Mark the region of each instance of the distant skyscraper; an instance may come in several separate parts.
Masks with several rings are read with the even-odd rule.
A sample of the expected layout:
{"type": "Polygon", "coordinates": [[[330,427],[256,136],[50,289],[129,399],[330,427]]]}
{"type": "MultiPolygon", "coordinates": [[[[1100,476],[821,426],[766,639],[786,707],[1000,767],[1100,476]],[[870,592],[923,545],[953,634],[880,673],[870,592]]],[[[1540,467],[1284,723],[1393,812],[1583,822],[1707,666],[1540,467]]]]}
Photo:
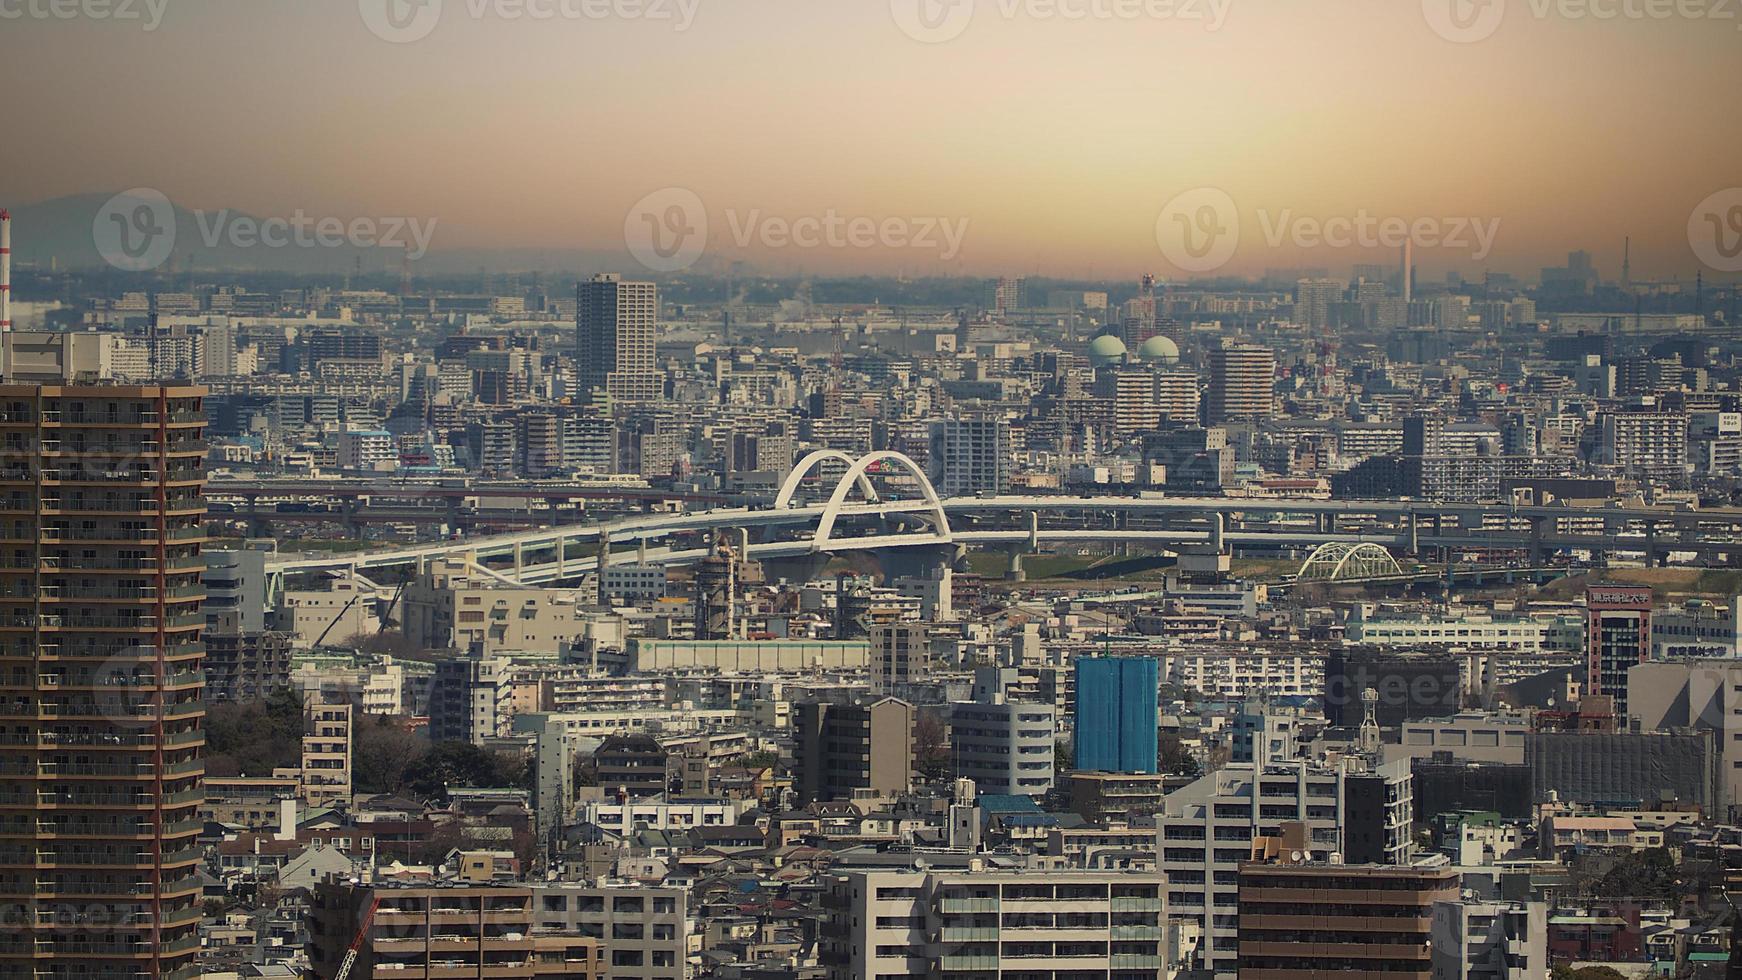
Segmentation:
{"type": "Polygon", "coordinates": [[[1597,279],[1591,252],[1579,250],[1568,254],[1568,270],[1582,279],[1591,280],[1597,279]]]}
{"type": "Polygon", "coordinates": [[[1272,414],[1275,388],[1276,360],[1274,352],[1266,348],[1249,345],[1231,345],[1210,351],[1210,373],[1205,416],[1208,424],[1219,424],[1232,419],[1256,420],[1269,418],[1272,414]]]}
{"type": "Polygon", "coordinates": [[[1153,773],[1158,771],[1158,710],[1159,660],[1147,657],[1125,658],[1082,658],[1075,660],[1075,768],[1082,771],[1153,773]]]}
{"type": "Polygon", "coordinates": [[[1449,295],[1440,297],[1433,301],[1434,309],[1434,326],[1441,330],[1468,329],[1471,306],[1470,297],[1461,295],[1449,295]]]}
{"type": "Polygon", "coordinates": [[[1012,310],[1026,308],[1026,280],[1021,277],[1007,277],[991,281],[989,287],[991,308],[998,313],[1004,313],[1012,310]]]}
{"type": "Polygon", "coordinates": [[[577,286],[577,346],[576,359],[579,390],[589,398],[602,391],[612,401],[645,402],[658,400],[662,393],[662,379],[657,369],[655,351],[655,327],[658,311],[657,285],[649,282],[625,282],[615,274],[602,274],[577,286]]]}
{"type": "Polygon", "coordinates": [[[1342,301],[1347,284],[1340,280],[1328,279],[1302,279],[1296,283],[1294,321],[1309,330],[1324,330],[1330,327],[1332,305],[1342,301]]]}
{"type": "Polygon", "coordinates": [[[1413,280],[1414,276],[1413,257],[1413,243],[1406,239],[1402,249],[1401,262],[1401,297],[1406,304],[1413,301],[1413,280]]]}

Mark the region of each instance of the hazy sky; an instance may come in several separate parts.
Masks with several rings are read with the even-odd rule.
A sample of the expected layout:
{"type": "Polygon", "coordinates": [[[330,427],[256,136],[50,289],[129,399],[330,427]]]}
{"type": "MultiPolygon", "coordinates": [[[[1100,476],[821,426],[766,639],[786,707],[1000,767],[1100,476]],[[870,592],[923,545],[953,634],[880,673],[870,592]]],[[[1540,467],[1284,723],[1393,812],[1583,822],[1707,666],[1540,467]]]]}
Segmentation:
{"type": "MultiPolygon", "coordinates": [[[[1473,248],[1416,248],[1424,274],[1455,267],[1530,272],[1584,246],[1615,276],[1623,235],[1633,235],[1635,277],[1694,275],[1689,216],[1710,195],[1742,184],[1742,134],[1734,104],[1742,85],[1742,3],[1728,2],[1716,18],[1597,17],[1534,0],[1504,0],[1504,20],[1473,28],[1492,36],[1463,44],[1435,33],[1432,0],[1181,0],[1185,11],[1126,0],[981,0],[958,37],[924,44],[901,29],[909,0],[619,0],[616,10],[652,3],[671,18],[566,16],[558,0],[446,0],[426,38],[394,44],[372,33],[357,0],[162,0],[156,30],[146,0],[81,0],[133,4],[140,21],[37,16],[52,0],[1,0],[0,56],[10,92],[0,144],[0,195],[7,203],[150,186],[187,208],[236,208],[255,214],[437,218],[434,248],[623,248],[628,212],[651,191],[689,189],[705,206],[711,258],[747,256],[774,269],[1183,276],[1158,245],[1157,218],[1181,192],[1220,189],[1238,210],[1241,242],[1223,272],[1295,265],[1346,267],[1386,257],[1351,248],[1296,247],[1297,221],[1358,216],[1500,222],[1490,253],[1477,262],[1473,248]],[[931,246],[795,247],[765,235],[767,222],[833,214],[843,218],[967,221],[957,257],[931,246]],[[525,6],[558,14],[535,21],[525,6]]],[[[1604,10],[1662,0],[1594,0],[1604,10]]]]}

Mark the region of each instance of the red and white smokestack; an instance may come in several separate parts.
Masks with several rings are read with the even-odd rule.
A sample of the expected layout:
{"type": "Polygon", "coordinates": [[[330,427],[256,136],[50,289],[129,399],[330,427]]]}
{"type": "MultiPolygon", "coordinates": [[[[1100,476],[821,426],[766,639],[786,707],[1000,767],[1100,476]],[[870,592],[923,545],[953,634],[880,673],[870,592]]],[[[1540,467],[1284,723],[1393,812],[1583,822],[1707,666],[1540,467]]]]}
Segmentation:
{"type": "Polygon", "coordinates": [[[11,234],[11,216],[8,210],[0,209],[0,334],[10,333],[12,329],[11,300],[12,263],[11,234]]]}

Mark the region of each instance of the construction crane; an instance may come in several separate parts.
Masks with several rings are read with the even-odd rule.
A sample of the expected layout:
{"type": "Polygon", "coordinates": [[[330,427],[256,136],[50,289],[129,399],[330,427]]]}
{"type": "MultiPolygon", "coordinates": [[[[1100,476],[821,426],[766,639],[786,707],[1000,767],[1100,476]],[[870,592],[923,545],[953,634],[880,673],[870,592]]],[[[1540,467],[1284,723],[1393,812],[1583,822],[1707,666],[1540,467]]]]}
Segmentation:
{"type": "Polygon", "coordinates": [[[313,645],[314,649],[319,649],[333,629],[341,622],[349,611],[362,596],[362,592],[356,592],[335,617],[321,633],[313,645]]]}
{"type": "Polygon", "coordinates": [[[400,602],[406,587],[407,581],[401,581],[395,590],[392,598],[379,614],[379,625],[377,631],[377,637],[385,632],[390,623],[393,612],[400,602]]]}
{"type": "Polygon", "coordinates": [[[372,897],[361,923],[360,927],[342,962],[340,968],[332,980],[346,980],[351,971],[367,936],[380,902],[380,897],[377,895],[372,897]]]}

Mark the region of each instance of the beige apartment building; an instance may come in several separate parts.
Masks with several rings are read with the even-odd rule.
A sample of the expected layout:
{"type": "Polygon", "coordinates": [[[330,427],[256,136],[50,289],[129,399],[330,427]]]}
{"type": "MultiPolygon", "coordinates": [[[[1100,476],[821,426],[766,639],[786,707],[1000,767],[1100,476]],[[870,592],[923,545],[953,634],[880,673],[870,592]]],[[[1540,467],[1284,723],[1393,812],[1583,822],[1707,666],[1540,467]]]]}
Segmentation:
{"type": "Polygon", "coordinates": [[[486,656],[518,652],[554,652],[587,630],[582,613],[587,603],[580,591],[509,587],[457,561],[437,561],[417,580],[406,586],[402,600],[403,626],[407,641],[423,649],[479,650],[486,656]]]}
{"type": "Polygon", "coordinates": [[[311,808],[338,802],[349,803],[352,793],[352,740],[353,706],[349,703],[332,704],[312,703],[306,707],[307,726],[302,745],[301,797],[311,808]]]}

